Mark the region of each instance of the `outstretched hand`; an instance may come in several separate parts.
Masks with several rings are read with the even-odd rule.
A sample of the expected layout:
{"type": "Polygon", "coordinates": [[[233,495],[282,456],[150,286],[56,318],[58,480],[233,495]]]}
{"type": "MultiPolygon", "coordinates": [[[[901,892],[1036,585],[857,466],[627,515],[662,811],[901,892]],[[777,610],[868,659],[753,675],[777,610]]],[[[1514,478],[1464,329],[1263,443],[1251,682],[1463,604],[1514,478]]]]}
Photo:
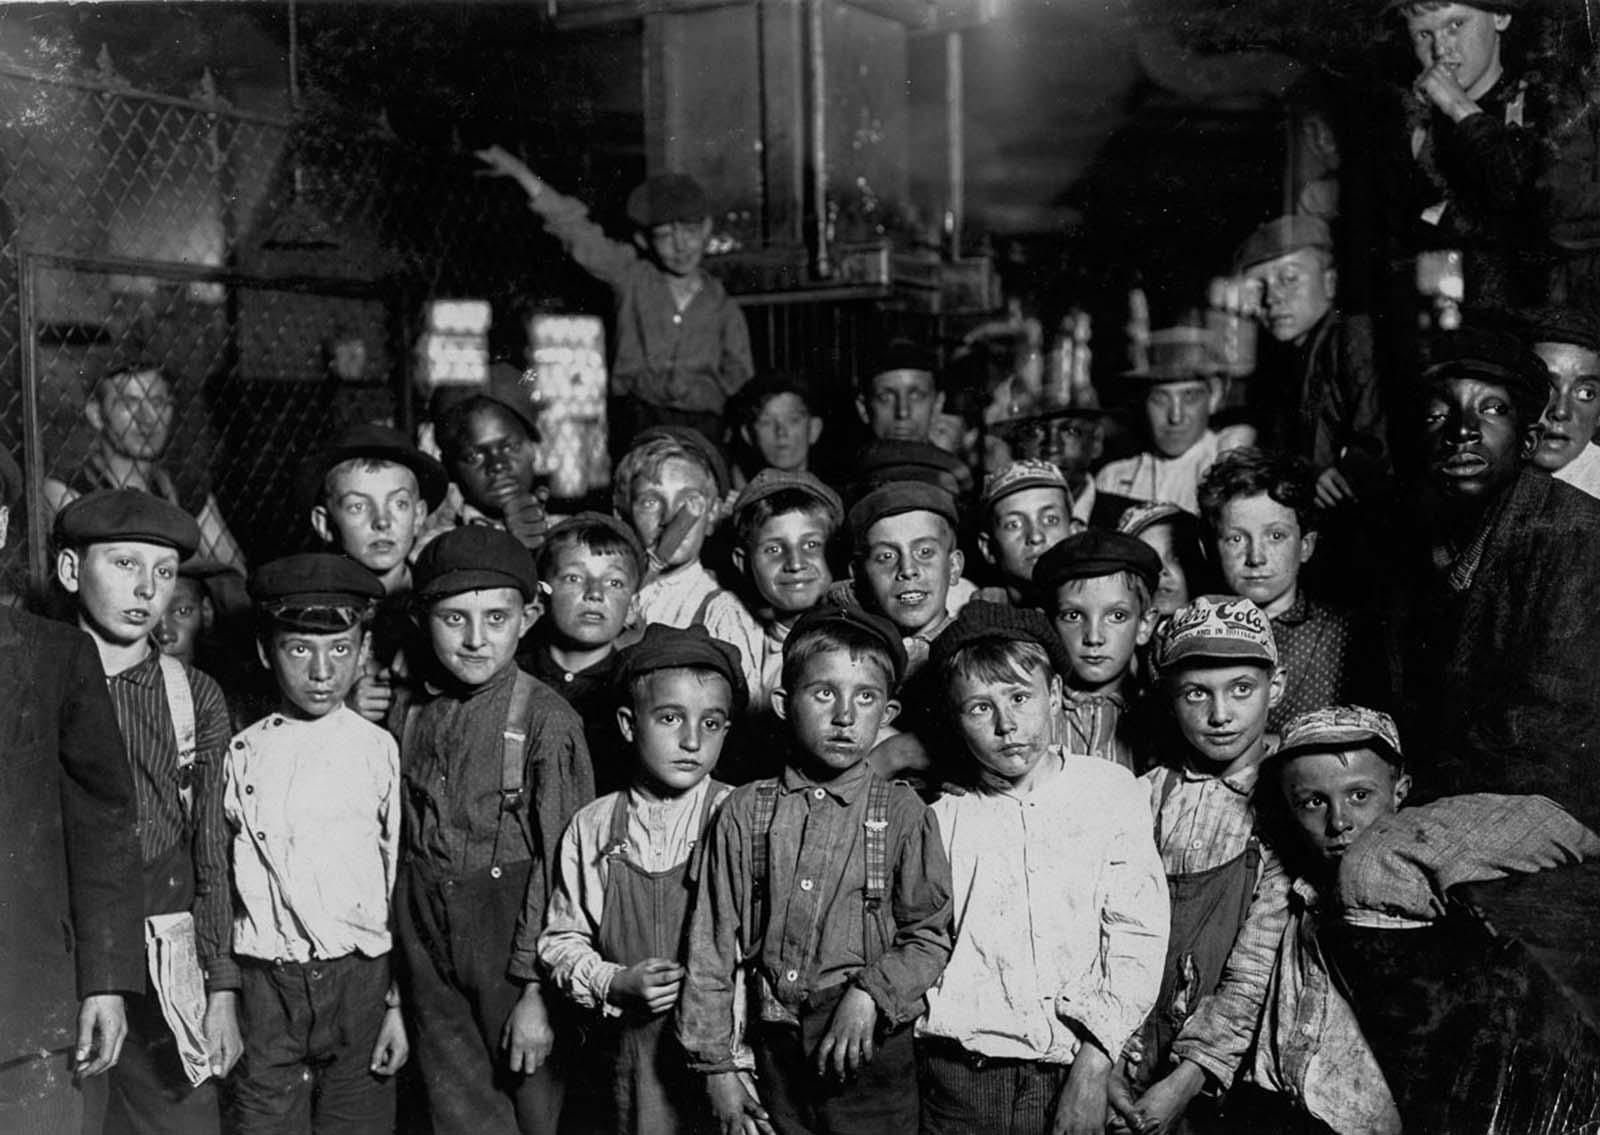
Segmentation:
{"type": "Polygon", "coordinates": [[[479,172],[489,176],[503,176],[515,180],[526,190],[530,197],[535,197],[544,189],[544,184],[523,161],[499,145],[492,145],[484,149],[475,151],[475,156],[489,168],[479,172]]]}

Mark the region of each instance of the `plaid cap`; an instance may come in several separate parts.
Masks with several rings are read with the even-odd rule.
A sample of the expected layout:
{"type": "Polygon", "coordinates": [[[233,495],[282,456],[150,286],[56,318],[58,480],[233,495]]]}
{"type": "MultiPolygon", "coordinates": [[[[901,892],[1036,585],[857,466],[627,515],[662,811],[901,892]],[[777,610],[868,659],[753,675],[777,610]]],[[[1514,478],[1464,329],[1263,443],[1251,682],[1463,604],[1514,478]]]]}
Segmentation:
{"type": "Polygon", "coordinates": [[[865,633],[881,644],[891,660],[892,680],[891,694],[904,678],[909,664],[905,646],[899,630],[890,620],[854,605],[845,605],[826,600],[805,613],[797,620],[784,640],[784,653],[786,660],[789,653],[803,639],[810,634],[833,627],[845,627],[865,633]]]}
{"type": "Polygon", "coordinates": [[[709,670],[723,676],[732,688],[735,712],[742,711],[748,699],[748,688],[743,669],[742,656],[737,646],[712,636],[703,625],[695,624],[685,629],[652,622],[638,641],[620,652],[614,679],[618,691],[625,691],[634,679],[644,674],[665,669],[694,669],[709,670]]]}
{"type": "Polygon", "coordinates": [[[694,178],[682,173],[664,173],[650,178],[633,189],[627,199],[626,212],[629,220],[639,228],[646,229],[661,225],[683,222],[695,223],[710,217],[709,202],[703,188],[694,178]]]}
{"type": "Polygon", "coordinates": [[[1311,752],[1343,750],[1353,746],[1371,747],[1386,760],[1398,766],[1404,763],[1397,727],[1393,719],[1385,713],[1361,706],[1328,706],[1305,712],[1292,719],[1285,728],[1278,748],[1272,756],[1275,760],[1311,752]]]}
{"type": "Polygon", "coordinates": [[[1117,531],[1129,535],[1136,536],[1163,522],[1186,515],[1193,516],[1179,506],[1168,502],[1150,502],[1129,507],[1121,515],[1117,524],[1117,531]]]}
{"type": "Polygon", "coordinates": [[[746,509],[762,500],[786,491],[795,491],[808,495],[824,508],[835,528],[843,523],[844,511],[842,502],[838,494],[813,474],[769,468],[760,471],[751,479],[737,497],[732,512],[736,524],[746,509]]]}
{"type": "Polygon", "coordinates": [[[1235,271],[1241,272],[1256,264],[1275,259],[1304,248],[1330,250],[1334,247],[1328,224],[1322,218],[1303,215],[1285,215],[1264,223],[1253,231],[1239,246],[1234,261],[1235,271]]]}
{"type": "Polygon", "coordinates": [[[1269,621],[1264,613],[1249,599],[1227,596],[1201,596],[1177,611],[1163,623],[1157,637],[1155,656],[1156,669],[1163,671],[1178,663],[1195,659],[1203,659],[1221,662],[1252,662],[1274,667],[1278,664],[1278,654],[1269,621]]]}
{"type": "Polygon", "coordinates": [[[200,542],[200,529],[194,518],[180,507],[150,493],[130,488],[96,490],[74,499],[56,515],[53,532],[55,546],[65,548],[117,541],[147,543],[174,548],[183,559],[192,556],[200,542]]]}
{"type": "Polygon", "coordinates": [[[1028,488],[1050,488],[1059,489],[1064,493],[1068,492],[1068,487],[1064,476],[1058,467],[1051,462],[1033,459],[1021,459],[986,477],[981,494],[981,506],[986,510],[1005,497],[1028,488]]]}
{"type": "Polygon", "coordinates": [[[965,605],[954,620],[935,639],[931,647],[929,662],[936,670],[941,668],[963,648],[982,641],[1033,642],[1045,649],[1053,673],[1063,678],[1072,672],[1071,658],[1060,637],[1044,614],[1036,609],[1016,607],[984,600],[972,600],[965,605]]]}

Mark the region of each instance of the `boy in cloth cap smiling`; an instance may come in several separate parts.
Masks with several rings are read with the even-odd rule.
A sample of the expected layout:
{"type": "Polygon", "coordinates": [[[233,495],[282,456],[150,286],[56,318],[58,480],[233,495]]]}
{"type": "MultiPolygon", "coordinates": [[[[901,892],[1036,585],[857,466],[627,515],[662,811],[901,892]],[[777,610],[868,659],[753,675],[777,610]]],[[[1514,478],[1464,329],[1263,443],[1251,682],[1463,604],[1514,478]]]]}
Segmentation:
{"type": "MultiPolygon", "coordinates": [[[[219,826],[206,822],[221,805],[223,755],[231,728],[224,696],[211,678],[160,653],[151,638],[171,601],[181,560],[192,554],[201,540],[197,523],[177,506],[137,489],[91,491],[67,504],[55,517],[56,579],[75,601],[79,626],[94,639],[133,772],[144,874],[144,911],[147,919],[189,913],[208,995],[203,1030],[211,1076],[226,1077],[241,1053],[235,1002],[240,977],[232,957],[226,844],[219,826]]],[[[104,1106],[106,1131],[136,1129],[202,1135],[219,1131],[220,1115],[216,1086],[209,1080],[191,1086],[155,989],[127,997],[128,1036],[120,1060],[107,1077],[93,1082],[110,1097],[88,1107],[104,1106]]]]}
{"type": "Polygon", "coordinates": [[[367,627],[384,592],[378,577],[353,559],[314,553],[286,557],[261,567],[249,583],[260,621],[258,653],[280,689],[280,708],[240,733],[228,749],[222,814],[232,867],[234,953],[240,964],[244,1051],[234,1095],[241,1133],[308,1133],[337,1121],[345,1131],[381,1135],[392,1130],[395,1112],[393,1075],[407,1059],[408,1045],[390,972],[391,902],[398,865],[401,812],[399,753],[394,737],[344,705],[368,649],[367,627]]]}
{"type": "Polygon", "coordinates": [[[584,270],[611,287],[615,298],[616,339],[612,361],[612,436],[626,446],[640,430],[655,423],[694,427],[714,441],[720,438],[725,403],[754,373],[748,331],[742,312],[702,264],[713,225],[709,203],[698,182],[681,173],[657,175],[634,189],[627,201],[627,215],[636,230],[632,243],[612,240],[589,217],[582,203],[554,191],[521,161],[498,145],[477,153],[495,174],[515,179],[527,195],[529,206],[584,270]]]}
{"type": "Polygon", "coordinates": [[[541,1134],[555,1129],[563,1087],[534,951],[537,929],[526,925],[524,910],[543,912],[559,837],[578,809],[593,797],[591,764],[578,716],[557,694],[515,666],[516,646],[536,615],[537,578],[528,551],[506,531],[467,525],[442,535],[425,549],[414,567],[414,592],[426,633],[441,668],[441,684],[391,715],[391,731],[401,738],[402,769],[407,789],[397,927],[416,1029],[415,1045],[434,1131],[441,1135],[474,1135],[486,1129],[541,1134]],[[512,947],[520,923],[526,932],[512,947]]]}

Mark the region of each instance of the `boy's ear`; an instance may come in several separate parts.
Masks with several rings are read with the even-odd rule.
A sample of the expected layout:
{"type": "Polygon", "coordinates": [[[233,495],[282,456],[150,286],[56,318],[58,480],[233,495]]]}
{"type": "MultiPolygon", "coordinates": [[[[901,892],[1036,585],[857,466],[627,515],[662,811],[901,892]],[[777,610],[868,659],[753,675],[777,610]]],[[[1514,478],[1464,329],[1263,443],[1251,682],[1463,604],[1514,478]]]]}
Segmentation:
{"type": "Polygon", "coordinates": [[[855,405],[859,417],[863,424],[870,424],[870,416],[866,400],[862,396],[858,394],[855,399],[855,405]]]}
{"type": "Polygon", "coordinates": [[[1286,691],[1287,679],[1286,671],[1280,665],[1273,669],[1269,682],[1269,708],[1276,708],[1281,701],[1286,691]]]}
{"type": "Polygon", "coordinates": [[[266,645],[260,638],[256,638],[256,651],[258,659],[263,668],[270,670],[271,665],[266,645]]]}
{"type": "Polygon", "coordinates": [[[370,630],[363,629],[358,650],[357,670],[363,672],[371,656],[372,646],[372,638],[370,630]]]}
{"type": "Polygon", "coordinates": [[[1330,300],[1337,297],[1338,271],[1336,267],[1330,267],[1324,270],[1324,290],[1330,300]]]}
{"type": "Polygon", "coordinates": [[[81,557],[79,550],[72,548],[61,549],[57,556],[56,567],[57,579],[65,590],[73,594],[78,593],[80,585],[81,557]]]}
{"type": "Polygon", "coordinates": [[[1160,617],[1160,612],[1152,601],[1140,616],[1138,626],[1136,630],[1136,645],[1145,646],[1150,642],[1160,617]]]}
{"type": "Polygon", "coordinates": [[[811,416],[808,420],[808,446],[814,446],[818,441],[824,427],[824,421],[821,417],[815,416],[811,416]]]}
{"type": "Polygon", "coordinates": [[[84,415],[86,420],[97,433],[104,431],[105,423],[103,412],[97,391],[92,391],[90,396],[84,405],[84,415]]]}
{"type": "Polygon", "coordinates": [[[309,515],[311,526],[321,540],[327,544],[334,544],[336,540],[336,535],[333,530],[329,512],[325,504],[320,503],[312,507],[309,515]]]}
{"type": "Polygon", "coordinates": [[[884,714],[880,722],[880,729],[884,726],[891,724],[901,712],[902,704],[897,698],[890,698],[885,703],[884,714]]]}
{"type": "Polygon", "coordinates": [[[736,546],[730,550],[730,558],[735,568],[741,575],[745,573],[748,560],[745,550],[742,546],[736,546]]]}
{"type": "Polygon", "coordinates": [[[1303,535],[1301,539],[1301,560],[1302,564],[1310,561],[1314,556],[1317,546],[1318,534],[1315,530],[1303,535]]]}
{"type": "Polygon", "coordinates": [[[647,234],[641,231],[636,230],[633,235],[633,242],[640,252],[648,255],[651,251],[651,247],[647,234]]]}
{"type": "Polygon", "coordinates": [[[1048,698],[1053,717],[1059,715],[1064,698],[1063,682],[1061,676],[1052,672],[1050,676],[1048,690],[1048,698]]]}
{"type": "Polygon", "coordinates": [[[988,532],[979,532],[976,539],[978,550],[985,561],[992,566],[996,564],[997,560],[993,547],[993,542],[988,532]]]}
{"type": "Polygon", "coordinates": [[[544,604],[541,596],[537,593],[523,605],[523,634],[539,620],[544,612],[544,604]]]}
{"type": "Polygon", "coordinates": [[[936,416],[943,412],[945,400],[945,392],[936,390],[933,402],[933,409],[932,413],[936,416]]]}
{"type": "Polygon", "coordinates": [[[1393,791],[1394,810],[1399,810],[1408,796],[1413,782],[1410,774],[1402,772],[1395,780],[1393,791]]]}
{"type": "Polygon", "coordinates": [[[620,704],[617,708],[617,721],[619,730],[625,741],[631,744],[635,741],[635,715],[632,706],[620,704]]]}
{"type": "Polygon", "coordinates": [[[215,607],[209,595],[202,595],[200,602],[201,626],[203,630],[208,631],[212,630],[215,622],[215,607]]]}
{"type": "Polygon", "coordinates": [[[1494,26],[1497,33],[1502,33],[1506,31],[1512,22],[1512,15],[1508,12],[1494,13],[1494,26]]]}
{"type": "Polygon", "coordinates": [[[770,697],[773,711],[780,720],[788,721],[788,698],[787,691],[780,687],[773,690],[770,697]]]}
{"type": "Polygon", "coordinates": [[[952,586],[961,580],[964,569],[965,561],[963,552],[958,548],[953,550],[949,553],[950,559],[950,573],[949,584],[952,586]]]}
{"type": "Polygon", "coordinates": [[[0,549],[3,549],[6,543],[9,528],[10,510],[8,506],[0,505],[0,549]]]}
{"type": "Polygon", "coordinates": [[[1536,422],[1531,425],[1524,427],[1521,432],[1521,439],[1518,456],[1520,461],[1524,463],[1530,461],[1537,450],[1542,436],[1542,427],[1536,422]]]}

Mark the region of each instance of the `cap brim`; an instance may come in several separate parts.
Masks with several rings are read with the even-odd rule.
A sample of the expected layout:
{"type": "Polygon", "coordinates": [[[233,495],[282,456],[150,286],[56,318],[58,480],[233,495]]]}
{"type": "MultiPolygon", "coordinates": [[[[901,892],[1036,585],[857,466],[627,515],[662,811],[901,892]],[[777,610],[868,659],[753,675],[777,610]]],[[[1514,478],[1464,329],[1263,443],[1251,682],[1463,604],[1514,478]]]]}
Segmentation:
{"type": "Polygon", "coordinates": [[[1327,729],[1280,748],[1271,755],[1276,758],[1347,749],[1354,746],[1375,747],[1390,755],[1398,763],[1403,762],[1403,756],[1397,748],[1380,735],[1370,730],[1357,727],[1327,729]]]}
{"type": "Polygon", "coordinates": [[[1066,488],[1060,481],[1053,481],[1044,477],[1025,477],[1006,487],[995,496],[986,496],[983,501],[984,508],[991,507],[995,504],[1018,492],[1033,488],[1048,488],[1068,493],[1066,488]]]}
{"type": "Polygon", "coordinates": [[[1180,662],[1203,660],[1224,663],[1251,662],[1269,666],[1277,666],[1278,660],[1257,645],[1239,640],[1221,639],[1207,639],[1185,644],[1181,644],[1163,657],[1162,667],[1166,668],[1180,662]]]}
{"type": "Polygon", "coordinates": [[[444,573],[429,582],[425,588],[419,590],[419,595],[425,599],[445,597],[470,591],[511,588],[531,599],[532,593],[528,582],[507,573],[481,568],[455,570],[444,573]]]}

